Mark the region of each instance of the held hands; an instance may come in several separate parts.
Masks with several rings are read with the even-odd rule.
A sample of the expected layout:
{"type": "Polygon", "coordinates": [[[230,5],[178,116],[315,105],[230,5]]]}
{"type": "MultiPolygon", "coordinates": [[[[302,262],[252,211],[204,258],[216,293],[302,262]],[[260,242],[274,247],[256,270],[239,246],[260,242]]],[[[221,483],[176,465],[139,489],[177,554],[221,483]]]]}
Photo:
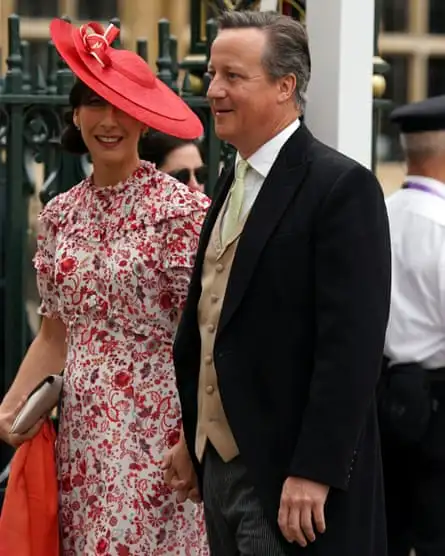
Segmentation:
{"type": "Polygon", "coordinates": [[[314,542],[316,538],[314,527],[318,533],[324,533],[326,529],[324,513],[324,508],[329,490],[328,486],[311,481],[307,479],[294,477],[289,477],[285,482],[283,486],[278,517],[278,524],[284,537],[290,542],[296,542],[303,547],[307,546],[307,542],[314,542]]]}
{"type": "Polygon", "coordinates": [[[38,421],[26,434],[19,435],[10,433],[11,428],[18,414],[25,404],[27,400],[27,396],[24,396],[20,401],[15,408],[6,407],[0,406],[0,439],[12,446],[16,448],[25,442],[33,438],[38,432],[42,426],[45,419],[43,418],[38,421]]]}
{"type": "Polygon", "coordinates": [[[161,467],[164,471],[164,478],[168,486],[177,492],[177,502],[182,503],[188,499],[196,503],[201,502],[199,494],[196,475],[184,440],[180,440],[165,456],[161,467]]]}

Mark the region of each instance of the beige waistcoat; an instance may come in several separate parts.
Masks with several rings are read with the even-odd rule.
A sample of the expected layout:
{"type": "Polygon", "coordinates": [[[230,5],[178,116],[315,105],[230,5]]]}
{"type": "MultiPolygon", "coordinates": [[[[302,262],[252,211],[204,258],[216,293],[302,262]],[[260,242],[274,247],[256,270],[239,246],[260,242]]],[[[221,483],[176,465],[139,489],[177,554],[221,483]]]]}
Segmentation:
{"type": "Polygon", "coordinates": [[[244,225],[244,221],[240,223],[237,231],[224,247],[221,243],[221,227],[222,217],[225,212],[226,204],[222,209],[215,223],[204,258],[201,281],[202,291],[198,308],[198,318],[201,340],[201,362],[198,395],[198,414],[195,449],[198,460],[202,461],[207,440],[209,440],[225,462],[229,461],[239,454],[238,448],[226,418],[218,387],[217,378],[213,357],[215,335],[219,321],[225,293],[231,268],[237,248],[239,237],[244,225]]]}

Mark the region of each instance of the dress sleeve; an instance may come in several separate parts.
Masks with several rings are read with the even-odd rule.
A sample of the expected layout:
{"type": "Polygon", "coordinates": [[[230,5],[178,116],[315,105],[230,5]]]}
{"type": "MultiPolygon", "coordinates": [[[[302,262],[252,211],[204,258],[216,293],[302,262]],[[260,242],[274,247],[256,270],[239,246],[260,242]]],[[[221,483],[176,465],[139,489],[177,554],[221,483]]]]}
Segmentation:
{"type": "Polygon", "coordinates": [[[38,314],[51,318],[58,318],[58,297],[55,279],[54,263],[57,229],[57,224],[52,216],[52,212],[48,207],[42,211],[39,217],[38,224],[37,249],[34,259],[34,265],[36,272],[37,285],[41,299],[41,303],[38,310],[38,314]]]}
{"type": "Polygon", "coordinates": [[[164,273],[166,286],[170,295],[170,302],[173,307],[180,310],[184,308],[196,254],[201,229],[210,201],[206,196],[200,193],[182,189],[170,199],[171,204],[169,212],[169,217],[166,223],[166,233],[163,250],[161,256],[161,265],[164,273]]]}

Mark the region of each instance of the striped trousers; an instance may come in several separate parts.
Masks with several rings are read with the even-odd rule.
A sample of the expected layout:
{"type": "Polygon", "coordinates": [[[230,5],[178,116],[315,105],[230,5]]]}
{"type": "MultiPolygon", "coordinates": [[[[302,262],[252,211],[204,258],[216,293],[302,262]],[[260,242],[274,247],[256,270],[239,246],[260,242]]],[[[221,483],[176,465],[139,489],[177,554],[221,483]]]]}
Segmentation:
{"type": "Polygon", "coordinates": [[[211,556],[287,556],[295,554],[296,546],[288,543],[281,535],[277,526],[266,519],[262,508],[253,488],[247,480],[246,470],[239,457],[227,463],[222,460],[209,441],[204,455],[203,496],[204,508],[211,556]]]}

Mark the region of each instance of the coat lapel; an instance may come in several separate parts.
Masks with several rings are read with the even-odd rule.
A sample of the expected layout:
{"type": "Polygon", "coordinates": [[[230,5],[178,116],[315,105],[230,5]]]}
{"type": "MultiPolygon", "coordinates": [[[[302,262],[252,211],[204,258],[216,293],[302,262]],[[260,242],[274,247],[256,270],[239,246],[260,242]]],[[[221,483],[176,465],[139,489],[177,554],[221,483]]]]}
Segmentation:
{"type": "Polygon", "coordinates": [[[262,251],[291,201],[300,189],[308,168],[308,149],[313,137],[307,128],[303,124],[283,147],[272,168],[264,182],[247,220],[240,238],[230,274],[219,324],[218,334],[227,325],[240,303],[253,275],[262,251]]]}

